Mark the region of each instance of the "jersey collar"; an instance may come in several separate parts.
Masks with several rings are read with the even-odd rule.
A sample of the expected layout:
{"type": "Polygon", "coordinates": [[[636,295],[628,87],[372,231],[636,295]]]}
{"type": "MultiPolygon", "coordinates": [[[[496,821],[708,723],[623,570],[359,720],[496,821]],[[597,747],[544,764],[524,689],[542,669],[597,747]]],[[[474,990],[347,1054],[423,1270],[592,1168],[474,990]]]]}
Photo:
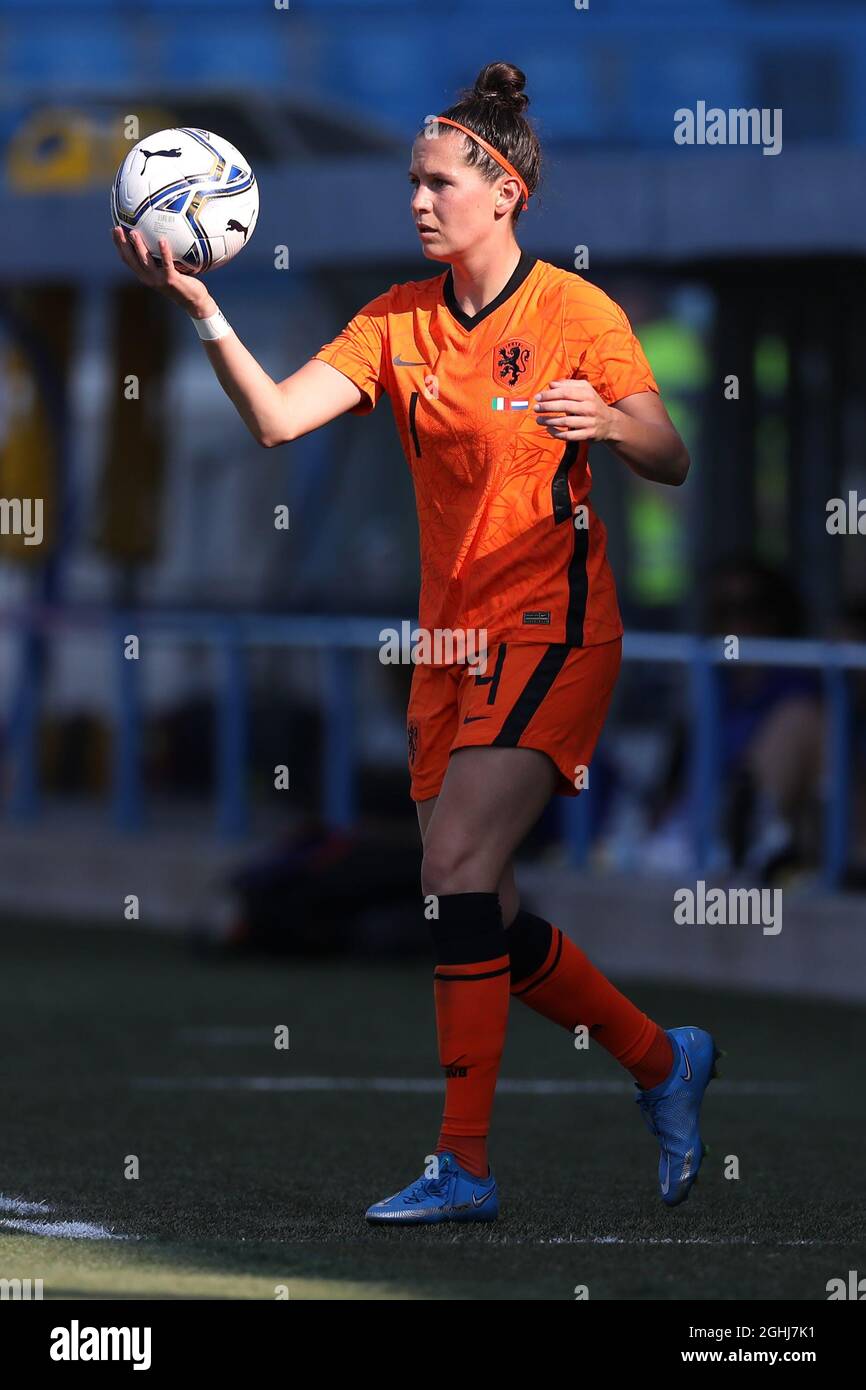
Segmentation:
{"type": "Polygon", "coordinates": [[[444,280],[443,291],[444,303],[455,320],[466,330],[471,330],[499,307],[517,291],[536,265],[538,259],[522,249],[520,258],[510,278],[498,295],[475,315],[469,315],[459,306],[454,293],[452,267],[449,268],[444,280]]]}

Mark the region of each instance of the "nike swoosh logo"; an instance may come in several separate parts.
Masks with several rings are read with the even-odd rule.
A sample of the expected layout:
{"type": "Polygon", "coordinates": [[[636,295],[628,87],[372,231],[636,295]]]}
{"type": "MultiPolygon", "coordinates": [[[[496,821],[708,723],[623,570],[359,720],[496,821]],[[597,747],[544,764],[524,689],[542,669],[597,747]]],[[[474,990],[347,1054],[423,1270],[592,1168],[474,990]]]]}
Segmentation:
{"type": "Polygon", "coordinates": [[[480,1200],[478,1200],[475,1192],[473,1190],[472,1201],[473,1206],[478,1207],[482,1205],[493,1195],[494,1189],[491,1187],[480,1200]]]}
{"type": "Polygon", "coordinates": [[[665,1195],[668,1193],[670,1184],[670,1155],[666,1154],[667,1162],[667,1170],[665,1180],[661,1185],[661,1192],[665,1195]]]}
{"type": "Polygon", "coordinates": [[[465,716],[463,721],[465,725],[466,724],[480,720],[485,720],[491,718],[488,716],[465,716]]]}
{"type": "Polygon", "coordinates": [[[398,354],[393,360],[394,365],[401,366],[409,366],[428,365],[423,361],[406,361],[398,354]]]}
{"type": "Polygon", "coordinates": [[[682,1079],[689,1082],[692,1078],[692,1070],[690,1064],[688,1053],[683,1049],[683,1055],[685,1059],[686,1067],[686,1074],[682,1075],[682,1079]]]}

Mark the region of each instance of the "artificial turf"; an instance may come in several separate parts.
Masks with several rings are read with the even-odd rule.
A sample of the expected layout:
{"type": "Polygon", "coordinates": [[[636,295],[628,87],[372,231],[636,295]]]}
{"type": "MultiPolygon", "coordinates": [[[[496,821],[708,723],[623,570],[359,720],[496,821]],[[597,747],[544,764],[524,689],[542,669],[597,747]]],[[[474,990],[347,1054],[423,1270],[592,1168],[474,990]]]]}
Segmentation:
{"type": "Polygon", "coordinates": [[[436,1056],[431,964],[273,959],[202,961],[179,939],[131,927],[124,932],[18,922],[2,926],[2,1197],[46,1204],[44,1216],[0,1211],[0,1278],[42,1278],[45,1298],[389,1299],[572,1299],[583,1284],[592,1300],[825,1300],[828,1279],[866,1270],[866,1109],[863,1104],[862,1053],[866,1008],[628,981],[635,1002],[666,1026],[691,1022],[710,1029],[728,1054],[706,1096],[702,1130],[711,1151],[688,1203],[669,1211],[657,1196],[657,1144],[643,1126],[628,1078],[598,1045],[577,1052],[570,1036],[513,1000],[501,1078],[610,1083],[619,1089],[566,1094],[498,1093],[494,1109],[490,1158],[500,1186],[501,1216],[495,1224],[406,1229],[367,1227],[365,1207],[419,1175],[437,1140],[442,1091],[436,1056]],[[249,1077],[429,1079],[433,1090],[242,1090],[230,1081],[249,1077]],[[92,1223],[121,1239],[76,1239],[36,1234],[11,1224],[20,1219],[92,1223]],[[289,1049],[274,1048],[274,1028],[289,1027],[289,1049]],[[739,1179],[724,1177],[733,1155],[739,1162],[739,1179]],[[139,1176],[123,1176],[135,1157],[139,1176]],[[219,1077],[224,1089],[202,1088],[219,1077]]]}

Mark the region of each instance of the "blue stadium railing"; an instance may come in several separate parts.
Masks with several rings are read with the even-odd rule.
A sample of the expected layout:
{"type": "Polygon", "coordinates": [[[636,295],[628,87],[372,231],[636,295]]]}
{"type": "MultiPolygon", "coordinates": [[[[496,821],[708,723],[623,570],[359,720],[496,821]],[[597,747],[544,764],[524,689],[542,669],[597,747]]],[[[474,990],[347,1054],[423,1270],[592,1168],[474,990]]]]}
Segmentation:
{"type": "MultiPolygon", "coordinates": [[[[321,777],[324,817],[332,828],[348,828],[356,819],[357,748],[355,740],[355,674],[358,654],[378,651],[383,628],[400,628],[400,620],[329,616],[222,615],[150,610],[106,615],[104,611],[43,608],[0,614],[2,625],[17,631],[20,641],[20,666],[6,728],[8,811],[13,820],[34,820],[40,813],[38,751],[45,654],[53,634],[95,630],[111,641],[116,655],[116,679],[111,698],[114,714],[112,823],[131,833],[143,827],[141,660],[126,659],[123,640],[130,634],[164,643],[206,644],[220,662],[216,687],[216,830],[228,839],[244,835],[249,825],[247,736],[249,731],[247,652],[253,648],[277,647],[321,653],[321,702],[324,732],[321,777]]],[[[824,819],[822,878],[827,888],[838,887],[845,872],[849,841],[853,735],[851,694],[846,672],[866,669],[866,644],[765,639],[741,639],[738,664],[819,670],[829,716],[823,789],[824,819]]],[[[686,704],[691,722],[690,817],[693,864],[698,871],[709,866],[716,835],[721,791],[719,670],[725,663],[721,639],[647,632],[625,634],[623,661],[676,665],[687,673],[690,697],[686,704]]],[[[561,799],[561,823],[571,862],[578,867],[586,862],[591,832],[586,796],[561,799]]]]}

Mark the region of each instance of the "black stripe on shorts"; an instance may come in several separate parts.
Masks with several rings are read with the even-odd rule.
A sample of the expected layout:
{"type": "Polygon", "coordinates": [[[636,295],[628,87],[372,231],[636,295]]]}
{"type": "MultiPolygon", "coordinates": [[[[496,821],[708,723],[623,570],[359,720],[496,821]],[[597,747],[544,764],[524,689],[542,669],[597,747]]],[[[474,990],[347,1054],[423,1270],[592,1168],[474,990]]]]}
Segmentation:
{"type": "Polygon", "coordinates": [[[500,731],[490,746],[515,747],[540,705],[549,692],[572,647],[566,643],[549,644],[506,718],[500,731]]]}

